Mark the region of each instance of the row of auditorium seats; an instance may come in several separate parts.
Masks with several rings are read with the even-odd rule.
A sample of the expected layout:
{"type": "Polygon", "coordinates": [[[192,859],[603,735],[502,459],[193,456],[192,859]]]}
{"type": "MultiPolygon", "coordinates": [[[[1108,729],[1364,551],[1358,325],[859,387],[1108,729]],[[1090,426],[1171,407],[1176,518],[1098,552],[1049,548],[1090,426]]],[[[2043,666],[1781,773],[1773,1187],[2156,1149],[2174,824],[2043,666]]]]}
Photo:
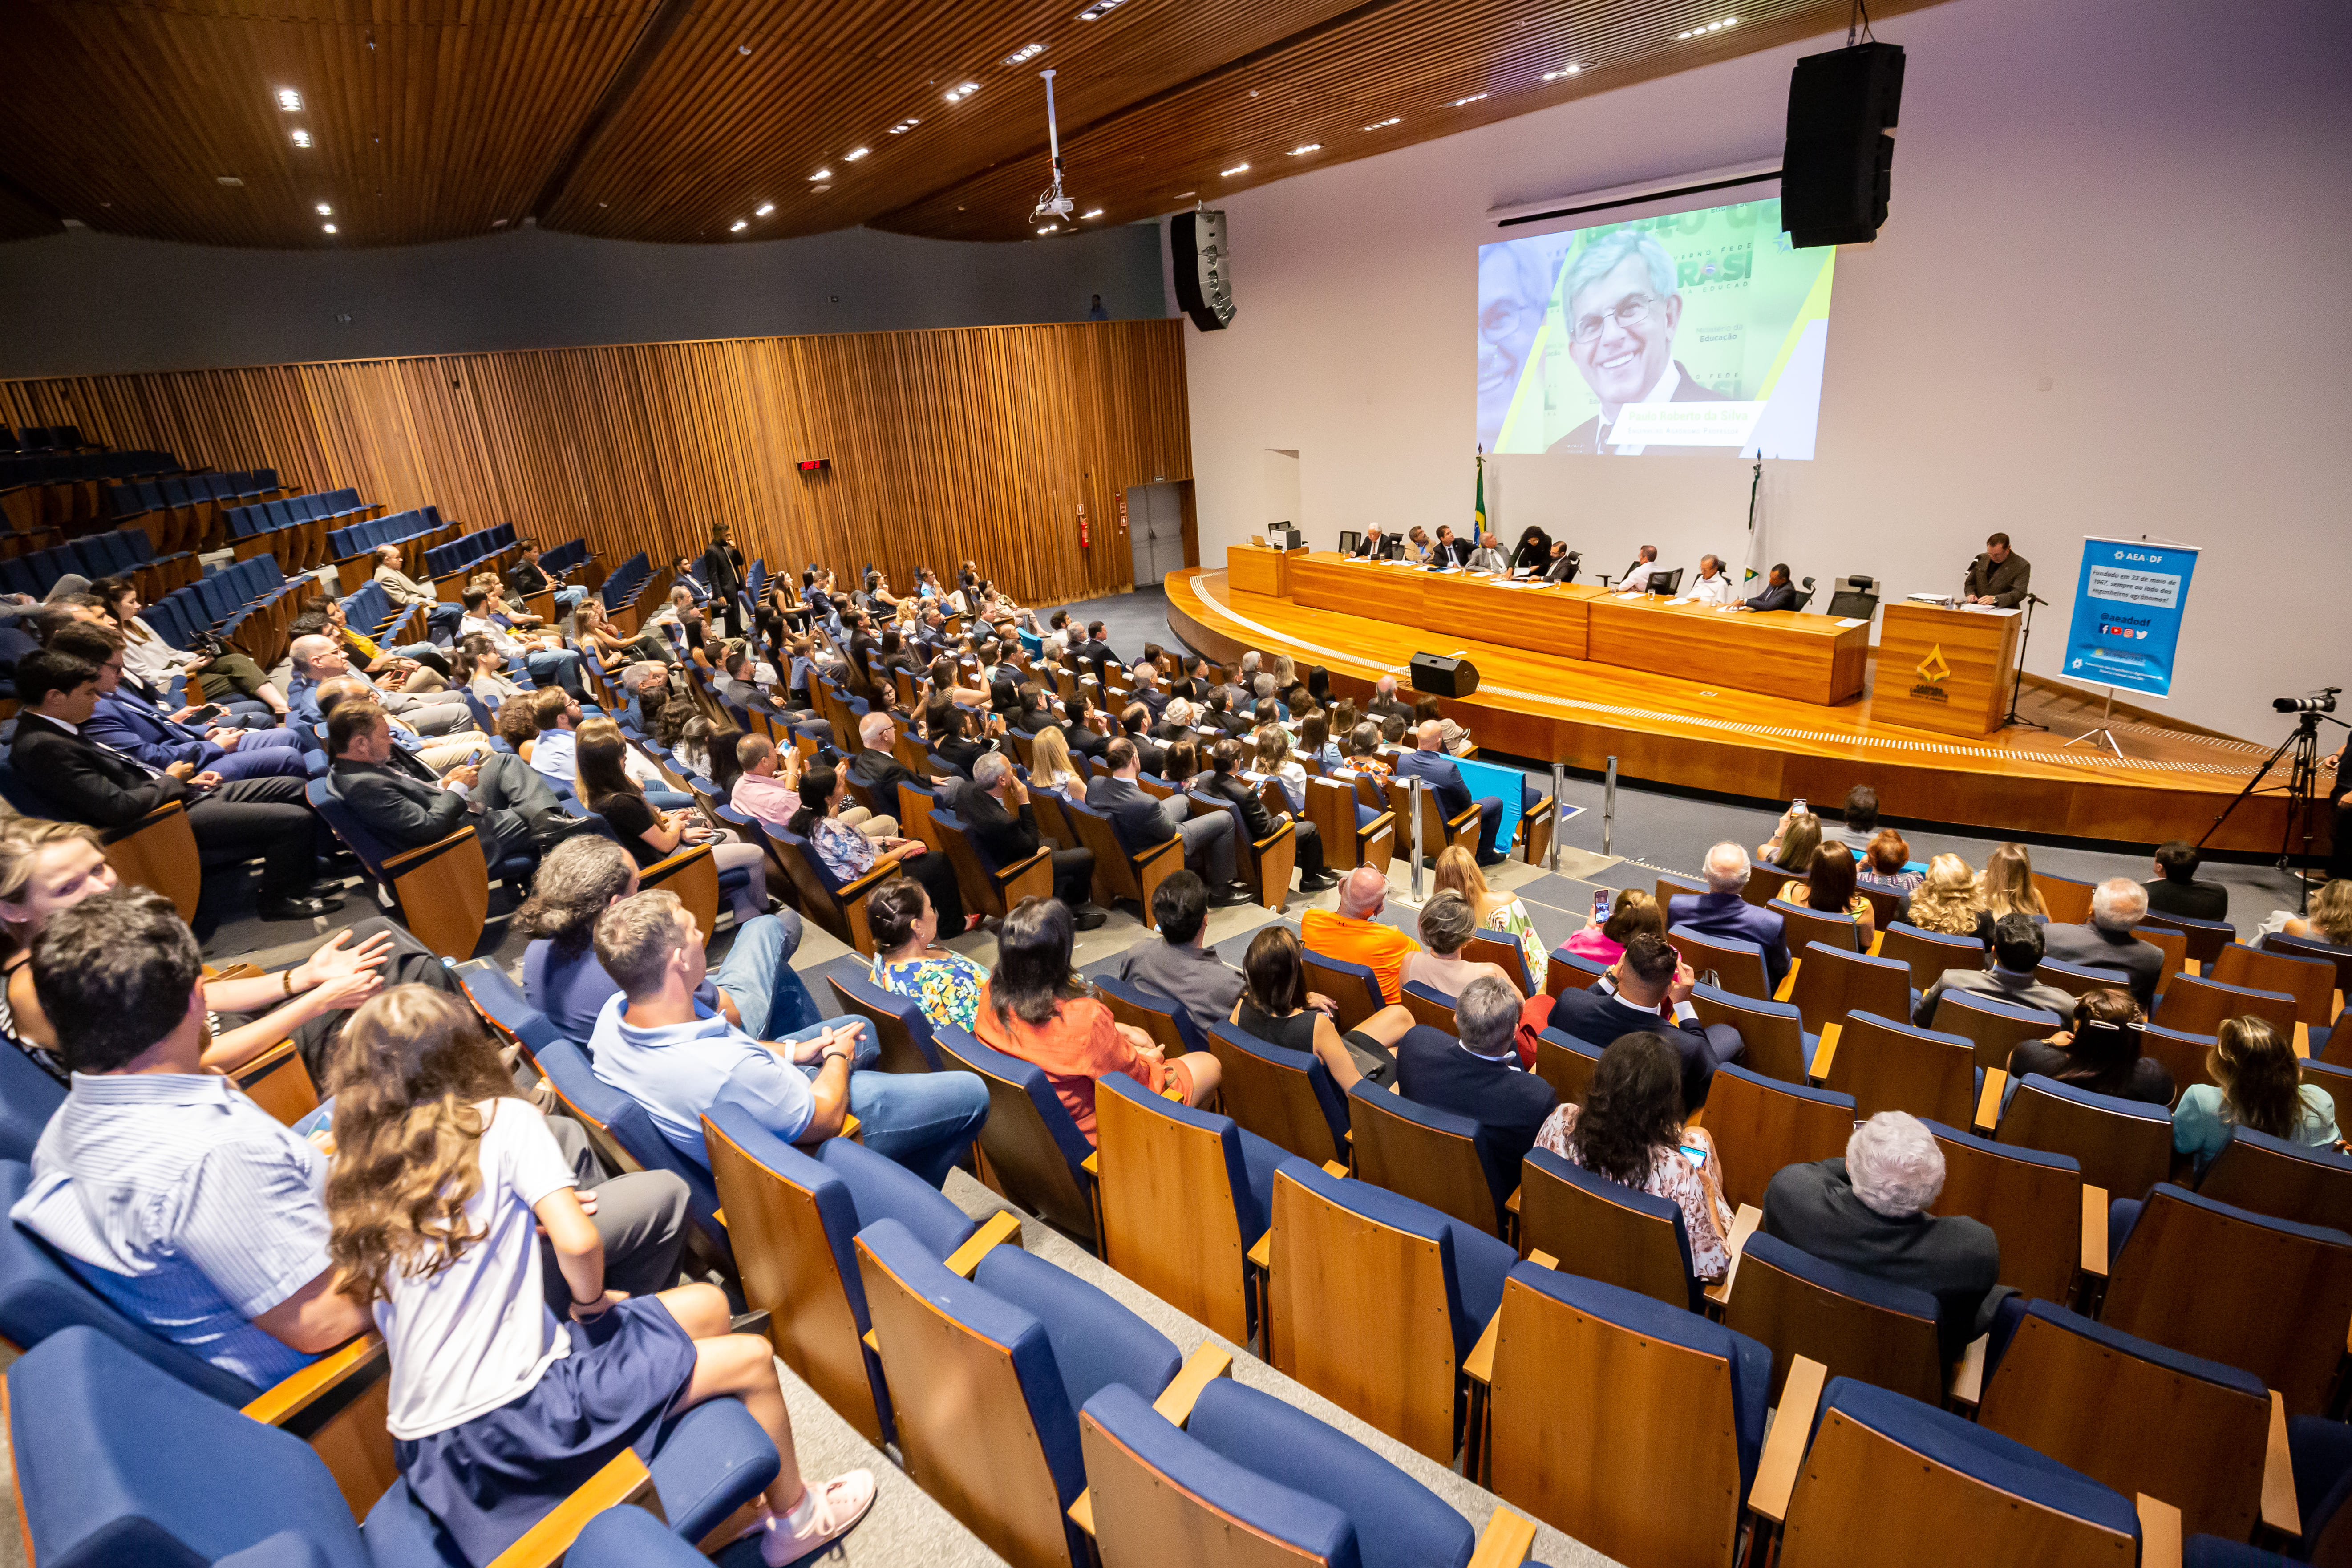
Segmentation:
{"type": "Polygon", "coordinates": [[[374,552],[388,543],[403,546],[405,564],[414,571],[423,548],[441,542],[456,525],[445,523],[437,507],[429,505],[330,530],[325,537],[325,560],[335,564],[342,590],[351,591],[371,577],[375,567],[374,552]]]}
{"type": "Polygon", "coordinates": [[[424,552],[425,573],[436,583],[442,597],[455,599],[460,595],[449,589],[450,584],[462,590],[464,580],[478,569],[500,570],[517,545],[517,534],[513,524],[506,523],[474,530],[424,552]]]}
{"type": "Polygon", "coordinates": [[[78,426],[61,426],[51,427],[28,426],[14,429],[0,426],[0,453],[74,451],[85,446],[78,426]]]}
{"type": "Polygon", "coordinates": [[[118,526],[136,526],[147,532],[159,551],[205,549],[215,542],[215,524],[223,508],[274,499],[283,492],[276,470],[265,468],[247,471],[170,474],[154,479],[111,487],[106,493],[105,514],[118,526]]]}
{"type": "Polygon", "coordinates": [[[198,634],[208,632],[245,652],[265,669],[270,668],[288,648],[287,630],[303,601],[320,589],[316,579],[306,575],[286,577],[275,558],[264,554],[201,577],[149,606],[143,616],[163,638],[182,649],[190,647],[198,634]]]}
{"type": "Polygon", "coordinates": [[[138,584],[142,599],[149,602],[195,579],[200,571],[195,556],[185,552],[156,554],[147,535],[138,530],[115,530],[93,533],[68,542],[0,561],[0,591],[26,594],[37,599],[44,597],[61,576],[72,573],[94,581],[106,576],[127,576],[138,584]]]}
{"type": "Polygon", "coordinates": [[[109,482],[181,472],[181,462],[170,453],[134,451],[0,457],[0,512],[16,534],[36,534],[49,530],[78,531],[108,524],[103,489],[109,482]]]}
{"type": "Polygon", "coordinates": [[[375,509],[362,500],[354,489],[292,496],[222,511],[223,541],[239,560],[263,552],[274,554],[288,571],[311,571],[325,563],[328,525],[364,517],[375,509]]]}

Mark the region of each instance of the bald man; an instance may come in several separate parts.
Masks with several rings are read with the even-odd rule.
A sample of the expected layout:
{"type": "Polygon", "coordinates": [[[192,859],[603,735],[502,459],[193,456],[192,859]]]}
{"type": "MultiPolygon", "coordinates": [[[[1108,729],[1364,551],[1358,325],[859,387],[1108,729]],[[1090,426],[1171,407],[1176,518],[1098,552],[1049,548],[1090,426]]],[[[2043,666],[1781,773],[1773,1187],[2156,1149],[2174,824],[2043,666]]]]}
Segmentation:
{"type": "MultiPolygon", "coordinates": [[[[1444,816],[1450,822],[1470,807],[1474,801],[1455,763],[1442,749],[1443,723],[1433,719],[1421,724],[1414,732],[1415,750],[1397,759],[1395,773],[1400,780],[1417,778],[1434,790],[1444,816]]],[[[1480,836],[1476,857],[1480,866],[1496,865],[1507,858],[1495,850],[1502,803],[1496,797],[1478,797],[1475,803],[1480,814],[1480,836]]]]}

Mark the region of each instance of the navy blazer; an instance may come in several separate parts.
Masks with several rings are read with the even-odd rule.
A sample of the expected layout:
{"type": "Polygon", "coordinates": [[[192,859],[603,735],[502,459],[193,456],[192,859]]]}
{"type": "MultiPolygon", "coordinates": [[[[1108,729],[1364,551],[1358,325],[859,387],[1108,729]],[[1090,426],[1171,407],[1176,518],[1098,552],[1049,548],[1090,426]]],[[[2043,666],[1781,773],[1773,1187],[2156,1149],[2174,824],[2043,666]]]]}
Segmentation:
{"type": "Polygon", "coordinates": [[[1475,804],[1454,760],[1442,752],[1412,750],[1397,758],[1394,764],[1394,774],[1401,779],[1419,777],[1435,789],[1444,816],[1450,821],[1475,804]]]}
{"type": "Polygon", "coordinates": [[[1548,1026],[1603,1049],[1625,1034],[1654,1033],[1671,1037],[1679,1032],[1704,1037],[1704,1027],[1695,1019],[1679,1023],[1625,1003],[1614,994],[1593,988],[1570,988],[1555,1000],[1548,1026]]]}
{"type": "Polygon", "coordinates": [[[1087,784],[1087,805],[1110,817],[1123,847],[1131,855],[1164,844],[1172,833],[1161,801],[1142,790],[1138,784],[1113,776],[1097,776],[1087,784]]]}
{"type": "Polygon", "coordinates": [[[82,728],[91,740],[130,754],[160,770],[180,761],[194,763],[201,772],[226,753],[223,748],[208,740],[199,729],[173,721],[165,711],[129,691],[121,689],[100,697],[89,721],[82,728]]]}
{"type": "Polygon", "coordinates": [[[1757,612],[1794,610],[1798,601],[1798,593],[1793,584],[1785,584],[1776,587],[1769,585],[1757,595],[1745,601],[1747,607],[1757,612]]]}
{"type": "Polygon", "coordinates": [[[1674,894],[1668,901],[1668,926],[1684,925],[1706,936],[1740,939],[1761,946],[1769,979],[1775,991],[1791,966],[1782,915],[1748,902],[1740,893],[1674,894]]]}

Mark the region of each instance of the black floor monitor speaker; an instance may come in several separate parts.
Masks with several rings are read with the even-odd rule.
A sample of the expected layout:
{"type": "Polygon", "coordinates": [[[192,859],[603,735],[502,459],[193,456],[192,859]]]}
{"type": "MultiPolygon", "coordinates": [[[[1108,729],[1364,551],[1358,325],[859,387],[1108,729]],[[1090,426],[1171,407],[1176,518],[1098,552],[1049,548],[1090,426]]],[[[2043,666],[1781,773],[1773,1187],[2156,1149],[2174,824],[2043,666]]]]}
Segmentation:
{"type": "Polygon", "coordinates": [[[1874,42],[1800,58],[1791,76],[1781,177],[1781,220],[1794,245],[1800,247],[1871,241],[1887,216],[1895,137],[1906,60],[1901,46],[1874,42]]]}
{"type": "Polygon", "coordinates": [[[1412,657],[1410,667],[1412,687],[1416,690],[1448,697],[1466,697],[1478,689],[1479,675],[1475,666],[1467,659],[1417,652],[1412,657]]]}
{"type": "Polygon", "coordinates": [[[1176,214],[1171,220],[1170,234],[1173,279],[1179,305],[1202,331],[1223,330],[1236,314],[1232,294],[1225,244],[1223,212],[1198,209],[1176,214]]]}

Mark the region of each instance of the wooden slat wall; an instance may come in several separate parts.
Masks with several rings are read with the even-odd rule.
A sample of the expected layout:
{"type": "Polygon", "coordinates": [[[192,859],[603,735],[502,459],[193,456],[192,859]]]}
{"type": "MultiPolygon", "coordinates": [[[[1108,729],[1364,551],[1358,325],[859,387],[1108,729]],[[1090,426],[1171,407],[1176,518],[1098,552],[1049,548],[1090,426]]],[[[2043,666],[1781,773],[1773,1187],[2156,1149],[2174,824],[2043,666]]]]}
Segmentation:
{"type": "Polygon", "coordinates": [[[1126,486],[1192,478],[1181,321],[1128,321],[700,342],[264,366],[233,370],[0,382],[0,425],[77,425],[93,442],[173,452],[193,468],[245,468],[267,464],[303,490],[349,487],[395,510],[429,503],[472,527],[507,521],[548,542],[585,535],[601,555],[700,552],[715,521],[728,522],[748,555],[791,572],[815,558],[846,577],[870,559],[903,588],[919,563],[947,573],[971,557],[1025,603],[1050,605],[1123,589],[1133,574],[1118,505],[1126,486]],[[831,473],[803,477],[797,459],[830,457],[831,473]],[[1091,547],[1078,547],[1079,503],[1091,521],[1091,547]]]}

